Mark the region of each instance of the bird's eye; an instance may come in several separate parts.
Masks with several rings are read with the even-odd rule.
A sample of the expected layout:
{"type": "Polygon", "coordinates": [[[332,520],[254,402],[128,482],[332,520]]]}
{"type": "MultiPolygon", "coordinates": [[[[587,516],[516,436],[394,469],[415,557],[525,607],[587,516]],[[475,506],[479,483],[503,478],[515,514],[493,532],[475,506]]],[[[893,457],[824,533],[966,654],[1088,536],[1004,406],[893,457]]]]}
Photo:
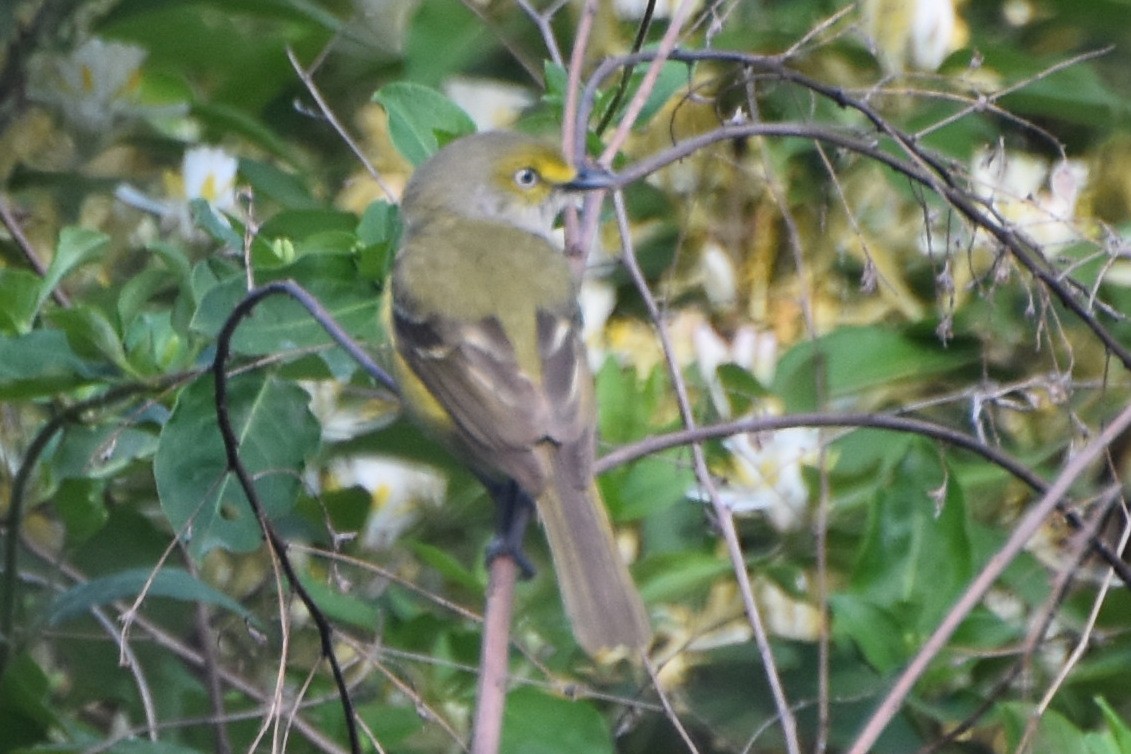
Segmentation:
{"type": "Polygon", "coordinates": [[[527,166],[516,171],[514,175],[514,180],[517,185],[522,188],[527,189],[534,187],[540,181],[540,174],[533,168],[527,166]]]}

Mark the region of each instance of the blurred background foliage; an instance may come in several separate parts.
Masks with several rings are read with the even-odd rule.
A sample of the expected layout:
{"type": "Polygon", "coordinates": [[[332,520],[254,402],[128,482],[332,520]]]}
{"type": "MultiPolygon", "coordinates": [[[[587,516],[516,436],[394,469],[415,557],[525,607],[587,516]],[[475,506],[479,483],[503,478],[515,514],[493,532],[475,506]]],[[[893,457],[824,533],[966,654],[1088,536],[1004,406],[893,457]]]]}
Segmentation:
{"type": "MultiPolygon", "coordinates": [[[[521,3],[423,0],[10,0],[0,4],[0,396],[4,570],[0,611],[0,752],[175,752],[243,750],[288,732],[287,751],[343,751],[345,729],[309,617],[278,583],[254,518],[226,472],[207,370],[222,323],[252,282],[297,279],[378,356],[385,346],[374,315],[398,231],[395,201],[414,164],[460,133],[498,127],[557,133],[579,3],[537,3],[554,48],[521,3]],[[290,49],[372,169],[364,168],[287,58],[290,49]]],[[[1128,399],[1128,378],[1081,322],[938,199],[867,158],[796,137],[723,142],[664,168],[628,191],[634,238],[702,422],[807,411],[905,414],[934,420],[982,439],[1049,479],[1128,399]]],[[[1034,241],[1120,341],[1131,348],[1128,235],[1131,231],[1131,4],[1123,0],[863,0],[859,8],[824,0],[698,2],[680,46],[788,55],[789,65],[866,102],[942,157],[958,180],[1034,241]]],[[[396,414],[396,401],[376,388],[293,301],[268,300],[239,329],[232,348],[245,364],[230,397],[244,457],[307,585],[332,621],[365,735],[383,751],[460,751],[472,710],[491,512],[480,487],[396,414]]],[[[845,747],[886,688],[1004,538],[1034,493],[996,465],[915,434],[799,428],[710,442],[707,451],[725,503],[738,517],[745,557],[806,750],[845,747]]],[[[1103,590],[1102,572],[1061,524],[1050,522],[938,656],[874,751],[1130,753],[1131,602],[1125,589],[1103,590]],[[978,709],[983,713],[949,742],[942,738],[978,709]]],[[[682,449],[612,468],[600,480],[657,631],[658,682],[701,752],[785,750],[729,562],[682,449]]],[[[658,705],[656,685],[629,662],[591,663],[572,642],[541,539],[531,536],[540,575],[520,587],[504,747],[507,752],[662,752],[687,750],[658,705]]],[[[593,253],[581,298],[600,400],[602,445],[606,452],[680,426],[669,378],[639,296],[615,262],[619,241],[608,222],[593,253]]],[[[817,122],[872,136],[861,116],[776,78],[709,63],[668,66],[622,157],[632,163],[729,120],[817,122]]],[[[1126,441],[1073,489],[1082,514],[1120,533],[1126,441]]],[[[646,2],[599,2],[586,65],[631,49],[646,2]]],[[[659,2],[644,44],[658,41],[677,2],[659,2]]],[[[597,113],[613,104],[616,77],[600,91],[597,113]]]]}

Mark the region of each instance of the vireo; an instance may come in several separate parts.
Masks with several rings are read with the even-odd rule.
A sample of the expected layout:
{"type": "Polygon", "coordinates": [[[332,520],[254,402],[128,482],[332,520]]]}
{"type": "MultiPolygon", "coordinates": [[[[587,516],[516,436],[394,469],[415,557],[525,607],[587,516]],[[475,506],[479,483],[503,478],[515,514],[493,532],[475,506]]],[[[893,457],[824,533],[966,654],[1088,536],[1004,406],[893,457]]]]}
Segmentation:
{"type": "Polygon", "coordinates": [[[415,171],[402,196],[403,238],[393,265],[385,317],[394,352],[394,369],[407,411],[466,463],[487,488],[500,510],[500,532],[492,547],[509,552],[527,569],[520,542],[534,506],[545,528],[564,603],[577,641],[591,655],[609,647],[644,648],[652,638],[647,614],[614,541],[612,526],[592,476],[595,453],[595,391],[580,333],[577,287],[565,255],[551,239],[552,226],[570,192],[599,187],[593,174],[579,174],[558,151],[530,137],[506,132],[490,132],[461,138],[444,147],[415,171]]]}

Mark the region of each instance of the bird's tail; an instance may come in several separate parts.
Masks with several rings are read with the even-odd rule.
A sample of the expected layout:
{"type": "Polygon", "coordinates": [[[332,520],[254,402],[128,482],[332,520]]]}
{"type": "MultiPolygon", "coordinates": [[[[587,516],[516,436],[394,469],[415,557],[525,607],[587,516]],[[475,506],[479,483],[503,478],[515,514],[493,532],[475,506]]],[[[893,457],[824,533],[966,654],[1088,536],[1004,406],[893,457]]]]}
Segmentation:
{"type": "Polygon", "coordinates": [[[647,614],[640,596],[618,551],[609,517],[595,484],[590,480],[586,486],[579,488],[560,467],[555,470],[556,483],[550,484],[538,500],[537,507],[546,532],[563,601],[578,643],[591,656],[605,649],[622,647],[637,651],[648,646],[652,635],[647,614]]]}

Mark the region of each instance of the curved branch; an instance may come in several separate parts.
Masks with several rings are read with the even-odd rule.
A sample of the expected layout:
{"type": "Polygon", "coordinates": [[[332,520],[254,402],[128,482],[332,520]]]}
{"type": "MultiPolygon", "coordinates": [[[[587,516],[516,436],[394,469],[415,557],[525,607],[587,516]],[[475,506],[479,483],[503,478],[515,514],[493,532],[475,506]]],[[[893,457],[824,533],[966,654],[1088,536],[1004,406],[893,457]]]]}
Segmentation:
{"type": "MultiPolygon", "coordinates": [[[[353,705],[348,686],[333,646],[333,628],[326,616],[302,583],[286,552],[286,543],[270,523],[252,477],[239,457],[239,440],[231,422],[227,400],[227,368],[232,338],[238,326],[263,299],[283,292],[299,300],[351,355],[367,357],[340,329],[310,295],[292,280],[263,286],[253,290],[238,304],[225,322],[217,338],[217,351],[212,365],[217,419],[225,448],[228,470],[235,474],[271,549],[277,557],[289,584],[308,611],[318,630],[321,652],[328,662],[339,694],[349,738],[351,753],[360,754],[361,746],[353,705]]],[[[392,383],[380,368],[373,364],[373,368],[392,383]]]]}
{"type": "MultiPolygon", "coordinates": [[[[1048,483],[1026,466],[1006,453],[982,442],[975,437],[943,425],[920,419],[868,413],[848,414],[805,413],[780,416],[767,416],[687,429],[650,437],[640,442],[614,450],[598,460],[594,470],[599,474],[663,450],[739,434],[770,431],[798,427],[859,427],[881,429],[922,435],[974,453],[1011,474],[1039,494],[1045,494],[1049,488],[1048,483]]],[[[1097,536],[1091,536],[1088,545],[1120,578],[1127,586],[1131,587],[1131,566],[1097,536]]],[[[1055,507],[1072,529],[1080,531],[1086,524],[1065,500],[1059,500],[1055,507]]]]}
{"type": "MultiPolygon", "coordinates": [[[[813,79],[788,67],[783,57],[758,55],[731,51],[676,51],[667,54],[666,59],[690,63],[707,61],[736,64],[798,85],[832,101],[841,107],[855,110],[865,117],[878,132],[891,139],[908,156],[906,160],[880,150],[876,144],[831,128],[806,124],[725,124],[715,130],[686,140],[655,157],[641,162],[622,172],[612,183],[621,187],[658,168],[714,142],[757,135],[798,136],[835,144],[876,160],[936,193],[975,226],[983,229],[1012,254],[1020,265],[1051,291],[1058,301],[1081,320],[1127,370],[1131,372],[1131,351],[1118,341],[1089,310],[1088,303],[1079,299],[1070,285],[1061,279],[1061,273],[1051,266],[1034,243],[1020,234],[990,207],[959,184],[943,160],[920,146],[916,139],[893,126],[865,101],[848,95],[843,89],[813,79]]],[[[588,123],[599,85],[618,69],[655,59],[659,53],[650,51],[608,59],[598,66],[586,83],[578,110],[577,124],[588,123]]],[[[576,154],[583,154],[585,128],[577,128],[574,134],[576,154]]]]}

